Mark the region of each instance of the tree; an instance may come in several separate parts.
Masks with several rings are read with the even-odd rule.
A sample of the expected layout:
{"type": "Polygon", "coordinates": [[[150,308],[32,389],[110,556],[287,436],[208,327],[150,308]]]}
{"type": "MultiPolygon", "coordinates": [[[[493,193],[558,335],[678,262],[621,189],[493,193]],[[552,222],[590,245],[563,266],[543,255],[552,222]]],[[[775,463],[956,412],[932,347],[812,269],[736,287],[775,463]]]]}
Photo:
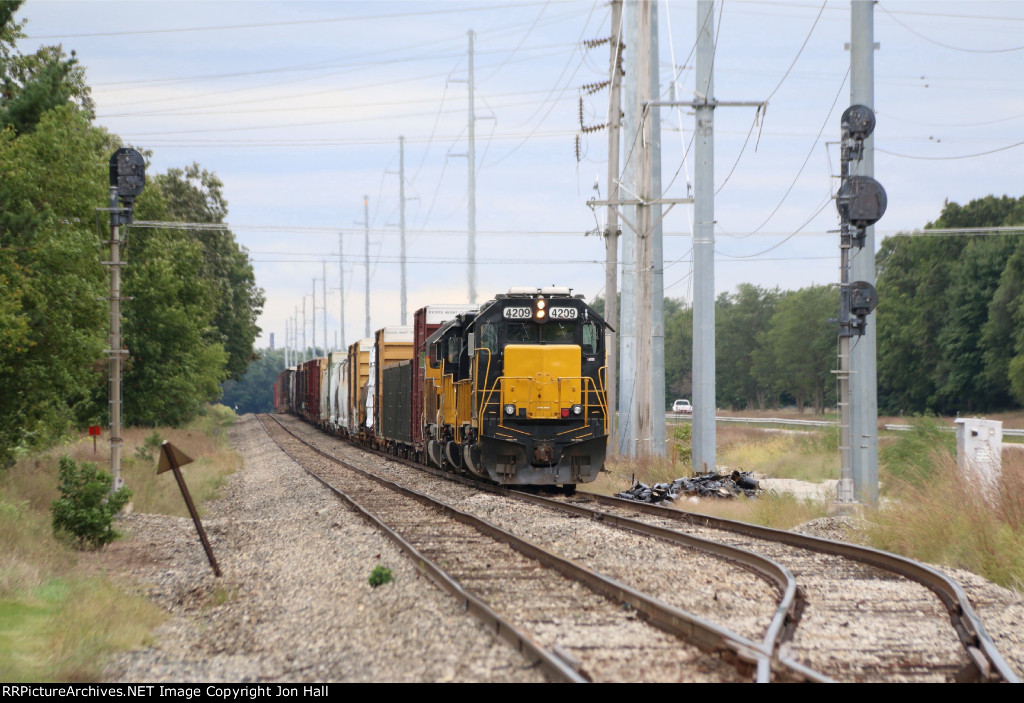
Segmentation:
{"type": "Polygon", "coordinates": [[[666,399],[692,397],[692,329],[693,325],[692,308],[680,299],[665,298],[664,304],[665,336],[665,369],[666,399]]]}
{"type": "Polygon", "coordinates": [[[963,205],[946,202],[940,217],[919,235],[891,237],[883,242],[878,258],[878,342],[879,406],[891,412],[976,412],[1003,408],[1013,404],[1013,368],[1024,369],[1024,361],[1014,362],[1024,351],[1024,336],[1019,331],[1024,320],[1024,270],[1024,238],[1018,236],[927,235],[928,230],[938,228],[989,227],[1024,224],[1024,198],[996,197],[990,195],[963,205]]]}
{"type": "MultiPolygon", "coordinates": [[[[240,380],[254,357],[253,344],[260,331],[256,323],[265,301],[263,290],[256,286],[254,273],[247,252],[238,245],[232,232],[226,228],[185,230],[190,238],[201,245],[203,256],[199,274],[215,290],[215,310],[208,336],[209,342],[221,344],[228,353],[227,372],[229,379],[240,380]]],[[[214,175],[194,163],[184,169],[169,169],[166,174],[158,174],[150,180],[150,186],[160,190],[166,204],[167,220],[208,224],[223,224],[227,213],[227,203],[223,196],[223,183],[214,175]]]]}
{"type": "Polygon", "coordinates": [[[718,402],[734,409],[741,407],[764,409],[767,389],[762,386],[753,372],[755,357],[761,352],[756,345],[757,337],[767,330],[776,305],[781,295],[778,289],[768,290],[749,284],[740,284],[735,294],[722,293],[716,302],[716,394],[718,402]]]}
{"type": "MultiPolygon", "coordinates": [[[[220,292],[203,276],[204,254],[202,245],[178,230],[156,228],[129,232],[128,265],[124,271],[124,293],[132,299],[124,308],[125,344],[129,351],[124,377],[126,422],[146,426],[164,424],[176,426],[188,421],[200,411],[203,403],[216,399],[220,392],[219,383],[226,378],[227,353],[220,341],[213,322],[220,292]]],[[[138,219],[165,219],[166,202],[160,189],[144,191],[136,204],[138,219]]]]}
{"type": "Polygon", "coordinates": [[[107,133],[90,125],[86,115],[66,104],[45,112],[32,132],[16,135],[10,128],[0,133],[0,241],[0,385],[5,393],[0,408],[0,466],[9,463],[16,447],[41,447],[66,430],[74,419],[76,407],[90,395],[94,364],[102,362],[106,333],[105,309],[99,299],[105,294],[104,273],[98,262],[93,209],[105,200],[106,160],[112,141],[107,133]]]}
{"type": "Polygon", "coordinates": [[[228,380],[223,383],[223,393],[220,402],[235,409],[239,413],[273,412],[273,386],[284,367],[284,350],[268,350],[260,351],[258,359],[252,362],[243,378],[238,381],[228,380]]]}
{"type": "Polygon", "coordinates": [[[767,329],[757,336],[758,351],[754,361],[754,373],[760,385],[777,393],[789,393],[801,412],[806,404],[812,404],[816,413],[822,413],[826,404],[834,401],[835,396],[832,370],[836,367],[837,325],[829,320],[837,316],[838,296],[834,288],[827,286],[814,286],[782,294],[776,305],[767,329]]]}
{"type": "Polygon", "coordinates": [[[94,107],[83,69],[78,62],[73,51],[69,59],[61,46],[44,46],[31,55],[19,55],[14,48],[17,41],[24,38],[22,31],[25,22],[17,23],[13,17],[23,0],[0,3],[0,128],[10,127],[20,134],[32,132],[46,112],[60,106],[70,105],[84,112],[91,120],[94,107]]]}

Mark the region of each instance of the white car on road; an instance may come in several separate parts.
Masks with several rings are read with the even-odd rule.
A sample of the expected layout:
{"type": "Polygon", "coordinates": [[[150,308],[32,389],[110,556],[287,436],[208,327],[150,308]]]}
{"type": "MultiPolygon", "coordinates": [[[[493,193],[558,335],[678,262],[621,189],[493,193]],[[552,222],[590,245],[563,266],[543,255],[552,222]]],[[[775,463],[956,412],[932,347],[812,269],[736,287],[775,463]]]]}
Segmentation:
{"type": "Polygon", "coordinates": [[[692,414],[692,406],[689,400],[683,399],[678,399],[673,402],[672,409],[672,413],[692,414]]]}

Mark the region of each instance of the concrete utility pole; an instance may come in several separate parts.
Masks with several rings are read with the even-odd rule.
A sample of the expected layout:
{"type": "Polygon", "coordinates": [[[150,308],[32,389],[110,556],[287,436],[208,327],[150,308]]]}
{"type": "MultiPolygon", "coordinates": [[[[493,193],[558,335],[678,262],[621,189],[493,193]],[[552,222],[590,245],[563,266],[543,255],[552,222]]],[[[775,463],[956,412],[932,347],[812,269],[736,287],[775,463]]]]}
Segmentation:
{"type": "MultiPolygon", "coordinates": [[[[878,504],[876,324],[868,324],[863,335],[850,349],[851,451],[851,463],[855,492],[859,500],[870,505],[878,504]]],[[[873,72],[873,55],[876,48],[873,38],[873,3],[869,0],[852,0],[851,5],[851,104],[859,104],[874,109],[873,72]]],[[[866,228],[865,244],[851,259],[850,274],[852,279],[875,284],[875,246],[874,225],[866,228]]],[[[864,141],[862,158],[853,169],[855,175],[874,177],[873,136],[868,136],[864,141]]]]}
{"type": "Polygon", "coordinates": [[[469,304],[476,304],[476,272],[475,263],[476,249],[475,245],[476,229],[475,176],[475,118],[474,73],[473,31],[469,29],[468,34],[469,41],[468,60],[468,148],[467,156],[468,164],[468,250],[469,268],[468,272],[469,304]]]}
{"type": "Polygon", "coordinates": [[[646,457],[652,455],[651,365],[652,361],[651,330],[651,221],[651,155],[649,147],[651,140],[651,119],[647,111],[651,93],[650,89],[651,47],[650,0],[640,0],[638,17],[637,70],[637,90],[635,107],[639,132],[638,174],[639,178],[639,202],[636,209],[636,293],[635,297],[636,337],[635,343],[636,355],[636,457],[646,457]]]}
{"type": "Polygon", "coordinates": [[[285,368],[289,368],[290,336],[290,328],[289,321],[286,317],[285,324],[285,336],[284,359],[285,368]]]}
{"type": "MultiPolygon", "coordinates": [[[[638,126],[635,107],[636,101],[638,48],[637,27],[639,7],[634,0],[626,4],[623,19],[625,43],[631,59],[626,61],[626,75],[622,99],[626,108],[623,112],[622,131],[626,136],[624,146],[625,156],[618,201],[609,197],[609,207],[618,207],[625,196],[635,202],[637,195],[637,182],[636,151],[640,146],[636,137],[638,126]]],[[[619,454],[630,457],[636,454],[636,399],[635,366],[636,320],[633,314],[621,315],[619,327],[619,371],[618,424],[619,428],[618,445],[619,454]]],[[[635,310],[635,291],[636,281],[635,248],[636,232],[628,224],[621,237],[621,268],[622,274],[620,308],[624,311],[635,310]]],[[[635,205],[622,204],[619,213],[625,222],[636,221],[635,205]]]]}
{"type": "Polygon", "coordinates": [[[400,272],[401,284],[400,297],[401,325],[405,326],[407,322],[407,293],[406,270],[406,230],[405,209],[406,205],[404,163],[404,136],[399,136],[400,153],[399,182],[400,210],[400,272]]]}
{"type": "MultiPolygon", "coordinates": [[[[622,0],[611,0],[612,19],[610,50],[610,92],[608,114],[609,133],[607,190],[609,202],[619,200],[618,182],[621,114],[622,15],[622,0]]],[[[618,329],[617,270],[617,252],[619,236],[618,218],[616,208],[610,204],[607,208],[606,244],[605,319],[613,330],[618,329]]],[[[612,416],[609,423],[610,440],[609,446],[613,455],[618,451],[618,430],[614,414],[617,407],[617,334],[613,331],[606,335],[607,346],[606,359],[607,406],[612,416]]]]}
{"type": "Polygon", "coordinates": [[[312,353],[313,357],[316,357],[316,348],[315,350],[316,340],[315,328],[316,312],[317,307],[315,302],[316,294],[316,288],[315,283],[317,279],[313,276],[312,281],[311,317],[311,341],[313,349],[312,353]]]}
{"type": "Polygon", "coordinates": [[[713,67],[714,51],[713,16],[714,4],[712,0],[699,0],[697,5],[696,96],[696,125],[695,148],[693,274],[694,278],[693,323],[693,404],[692,463],[694,471],[708,473],[716,472],[716,436],[714,268],[714,175],[713,92],[713,67]]]}
{"type": "Polygon", "coordinates": [[[322,263],[322,307],[323,315],[322,313],[324,347],[323,348],[325,355],[329,352],[328,340],[327,321],[326,272],[326,262],[325,259],[322,263]]]}
{"type": "Polygon", "coordinates": [[[370,325],[370,270],[369,247],[368,208],[369,195],[364,195],[364,215],[365,237],[365,267],[366,271],[365,282],[365,337],[369,338],[371,334],[370,325]]]}
{"type": "MultiPolygon", "coordinates": [[[[652,104],[648,110],[651,124],[650,137],[650,180],[651,214],[653,225],[651,236],[651,312],[651,380],[650,403],[652,418],[650,453],[656,456],[665,456],[665,361],[664,338],[664,282],[662,210],[660,199],[662,192],[660,107],[652,104]]],[[[649,2],[651,47],[650,54],[650,97],[656,100],[660,93],[660,83],[658,27],[658,10],[656,2],[649,2]]]]}
{"type": "Polygon", "coordinates": [[[588,201],[589,205],[620,207],[619,215],[629,228],[622,233],[622,278],[621,309],[634,311],[619,320],[619,452],[627,456],[664,452],[664,423],[660,420],[664,407],[663,287],[660,238],[662,215],[661,206],[693,202],[690,198],[661,198],[659,118],[658,108],[665,103],[649,99],[658,89],[659,78],[656,59],[656,4],[645,2],[627,2],[623,23],[626,45],[635,47],[635,61],[624,86],[626,108],[622,124],[627,138],[624,146],[627,155],[619,192],[607,201],[588,201]]]}
{"type": "Polygon", "coordinates": [[[339,278],[340,282],[339,287],[340,296],[339,315],[340,343],[339,350],[345,351],[345,322],[344,311],[345,307],[344,298],[345,294],[344,275],[343,250],[343,233],[339,232],[339,254],[338,258],[339,268],[339,278]]]}
{"type": "Polygon", "coordinates": [[[306,303],[305,296],[303,296],[302,301],[303,302],[302,309],[302,360],[306,362],[307,356],[308,346],[306,342],[306,303]]]}

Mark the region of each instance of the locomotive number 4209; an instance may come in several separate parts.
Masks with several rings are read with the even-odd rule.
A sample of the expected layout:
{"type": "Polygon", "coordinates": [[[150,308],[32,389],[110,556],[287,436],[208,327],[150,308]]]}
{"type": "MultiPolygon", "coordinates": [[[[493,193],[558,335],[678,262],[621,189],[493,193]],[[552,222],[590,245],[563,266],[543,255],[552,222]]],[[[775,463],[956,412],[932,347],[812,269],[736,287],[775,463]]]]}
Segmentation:
{"type": "Polygon", "coordinates": [[[506,307],[503,312],[504,319],[530,319],[532,316],[532,309],[528,307],[506,307]]]}
{"type": "Polygon", "coordinates": [[[578,309],[571,307],[552,307],[549,311],[550,319],[559,320],[577,319],[578,315],[578,309]]]}

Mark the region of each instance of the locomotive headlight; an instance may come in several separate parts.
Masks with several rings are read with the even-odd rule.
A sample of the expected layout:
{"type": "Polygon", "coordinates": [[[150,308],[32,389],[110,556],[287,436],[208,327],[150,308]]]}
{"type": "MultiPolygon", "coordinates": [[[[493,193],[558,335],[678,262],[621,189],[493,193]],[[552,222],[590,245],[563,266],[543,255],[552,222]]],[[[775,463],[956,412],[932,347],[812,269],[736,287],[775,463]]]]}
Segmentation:
{"type": "Polygon", "coordinates": [[[543,299],[539,299],[536,304],[536,306],[538,310],[542,310],[546,308],[546,301],[543,299]]]}
{"type": "Polygon", "coordinates": [[[547,314],[546,310],[547,306],[546,299],[540,298],[535,301],[534,310],[535,310],[534,315],[535,320],[542,321],[546,318],[547,314]]]}
{"type": "Polygon", "coordinates": [[[515,416],[516,408],[514,404],[506,404],[504,407],[504,411],[505,415],[510,416],[515,416]]]}

